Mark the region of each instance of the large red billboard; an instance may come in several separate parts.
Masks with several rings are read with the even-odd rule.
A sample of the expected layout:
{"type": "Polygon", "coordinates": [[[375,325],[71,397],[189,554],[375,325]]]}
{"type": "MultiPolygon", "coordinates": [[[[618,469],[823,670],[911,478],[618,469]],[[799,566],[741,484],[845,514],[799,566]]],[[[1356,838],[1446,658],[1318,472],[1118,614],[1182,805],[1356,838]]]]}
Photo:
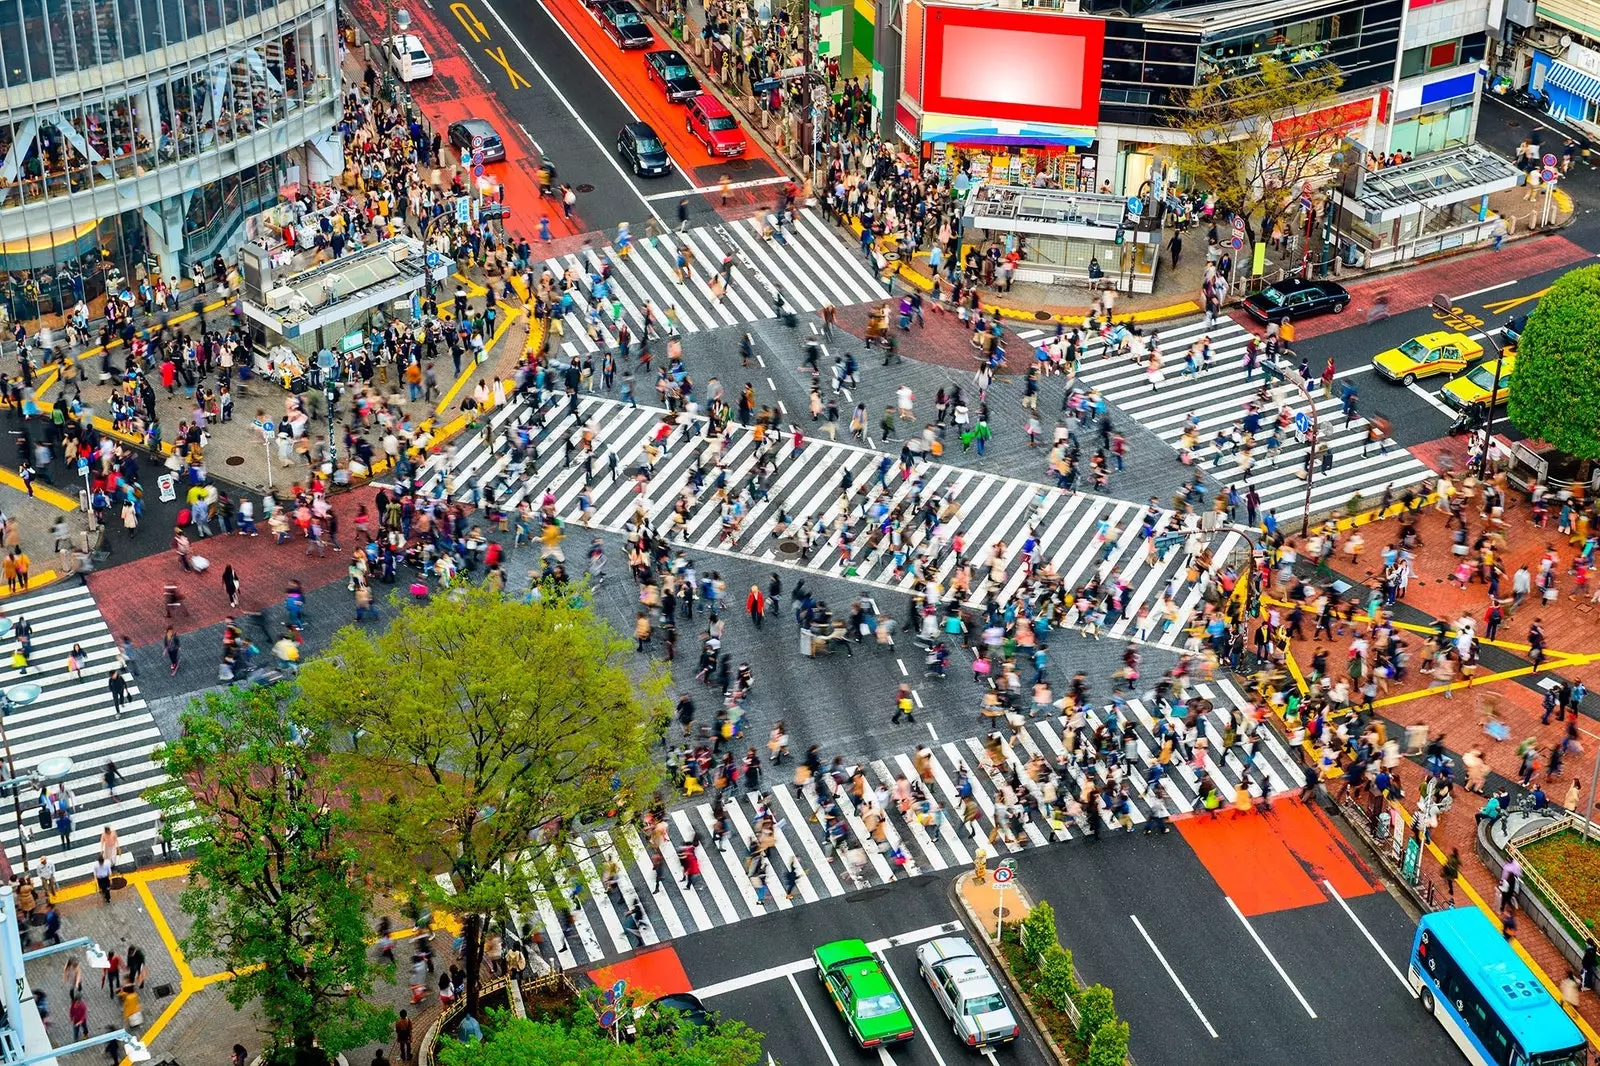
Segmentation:
{"type": "Polygon", "coordinates": [[[925,11],[922,101],[923,111],[1010,121],[1092,127],[1097,123],[1105,29],[1101,20],[1039,13],[929,5],[925,11]]]}

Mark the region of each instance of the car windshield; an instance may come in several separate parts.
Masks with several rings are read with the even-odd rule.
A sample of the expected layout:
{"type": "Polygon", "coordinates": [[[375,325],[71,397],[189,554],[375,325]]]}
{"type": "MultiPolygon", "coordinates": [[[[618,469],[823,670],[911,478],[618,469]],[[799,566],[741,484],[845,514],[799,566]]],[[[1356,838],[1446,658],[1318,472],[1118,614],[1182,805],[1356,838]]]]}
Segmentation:
{"type": "Polygon", "coordinates": [[[886,992],[881,994],[860,999],[857,1004],[856,1011],[857,1016],[862,1019],[869,1019],[883,1017],[901,1011],[903,1006],[897,996],[891,992],[886,992]]]}
{"type": "Polygon", "coordinates": [[[1412,360],[1417,361],[1425,359],[1429,353],[1429,348],[1416,339],[1411,339],[1400,345],[1398,351],[1404,356],[1412,360]]]}
{"type": "Polygon", "coordinates": [[[737,125],[734,119],[730,116],[723,116],[710,119],[709,124],[709,129],[715,131],[725,131],[737,129],[737,125]]]}
{"type": "Polygon", "coordinates": [[[657,139],[650,137],[639,137],[636,142],[638,151],[642,153],[658,153],[663,151],[662,143],[657,139]]]}
{"type": "Polygon", "coordinates": [[[684,64],[670,61],[664,64],[664,76],[670,79],[678,79],[690,76],[690,69],[684,64]]]}
{"type": "Polygon", "coordinates": [[[1532,1066],[1582,1066],[1587,1060],[1587,1050],[1581,1047],[1576,1049],[1560,1052],[1546,1053],[1533,1056],[1530,1060],[1532,1066]]]}
{"type": "Polygon", "coordinates": [[[983,996],[975,997],[966,1001],[966,1012],[971,1016],[976,1016],[1005,1009],[1005,1003],[1001,995],[996,993],[983,996]]]}
{"type": "Polygon", "coordinates": [[[622,27],[639,25],[641,20],[638,14],[632,11],[619,11],[614,14],[614,21],[617,26],[622,27]]]}
{"type": "Polygon", "coordinates": [[[1273,307],[1277,307],[1282,305],[1284,301],[1284,294],[1279,290],[1270,287],[1261,291],[1260,296],[1261,301],[1266,304],[1273,307]]]}
{"type": "Polygon", "coordinates": [[[410,57],[413,62],[426,62],[428,59],[426,52],[419,49],[415,49],[410,52],[410,57]]]}

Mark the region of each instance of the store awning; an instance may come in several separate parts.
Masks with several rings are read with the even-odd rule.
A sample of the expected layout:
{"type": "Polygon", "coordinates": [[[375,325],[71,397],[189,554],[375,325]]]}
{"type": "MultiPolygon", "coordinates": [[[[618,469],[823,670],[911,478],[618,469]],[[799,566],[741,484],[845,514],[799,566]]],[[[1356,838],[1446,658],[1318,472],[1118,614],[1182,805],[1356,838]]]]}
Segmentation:
{"type": "Polygon", "coordinates": [[[1600,79],[1559,61],[1552,63],[1547,72],[1544,83],[1546,88],[1554,86],[1590,102],[1600,102],[1600,79]]]}

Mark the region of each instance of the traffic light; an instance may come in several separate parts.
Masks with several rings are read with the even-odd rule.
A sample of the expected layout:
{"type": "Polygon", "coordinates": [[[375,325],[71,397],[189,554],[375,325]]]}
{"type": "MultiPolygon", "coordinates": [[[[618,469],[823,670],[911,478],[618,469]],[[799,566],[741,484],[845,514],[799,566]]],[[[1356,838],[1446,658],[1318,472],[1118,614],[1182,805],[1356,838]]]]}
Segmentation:
{"type": "Polygon", "coordinates": [[[1115,237],[1115,241],[1118,246],[1124,244],[1126,232],[1124,226],[1119,225],[1116,231],[1115,237]]]}
{"type": "Polygon", "coordinates": [[[479,219],[483,222],[504,220],[511,217],[511,209],[503,205],[491,203],[483,207],[479,213],[479,219]]]}

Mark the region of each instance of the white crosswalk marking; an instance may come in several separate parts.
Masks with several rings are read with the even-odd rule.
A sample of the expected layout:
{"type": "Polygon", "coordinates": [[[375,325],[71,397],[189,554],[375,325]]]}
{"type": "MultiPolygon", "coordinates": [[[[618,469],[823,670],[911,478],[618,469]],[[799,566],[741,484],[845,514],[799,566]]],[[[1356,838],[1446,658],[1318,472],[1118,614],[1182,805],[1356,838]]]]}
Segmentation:
{"type": "MultiPolygon", "coordinates": [[[[531,427],[530,459],[517,474],[508,457],[518,428],[534,418],[527,401],[516,399],[491,414],[492,440],[481,432],[424,469],[423,493],[490,501],[506,509],[551,498],[570,535],[576,532],[584,495],[592,502],[591,526],[616,532],[629,526],[638,507],[668,539],[703,552],[718,552],[852,580],[887,590],[912,591],[916,553],[931,543],[931,533],[911,513],[904,523],[905,550],[898,562],[887,542],[873,549],[873,523],[862,521],[860,506],[852,507],[857,536],[848,567],[841,557],[838,537],[830,534],[809,556],[771,535],[780,509],[790,515],[795,532],[810,517],[837,521],[841,482],[848,476],[856,505],[873,505],[881,487],[891,501],[908,499],[917,477],[924,481],[923,499],[933,498],[948,485],[961,505],[943,543],[958,529],[966,539],[976,598],[987,578],[985,562],[997,543],[1004,541],[1009,562],[1004,594],[1013,596],[1023,584],[1020,550],[1033,525],[1039,543],[1035,559],[1049,561],[1070,588],[1083,585],[1104,557],[1128,588],[1129,602],[1109,631],[1114,636],[1133,638],[1135,612],[1146,605],[1154,617],[1148,643],[1177,648],[1201,601],[1202,587],[1185,582],[1186,546],[1173,544],[1152,564],[1141,534],[1145,511],[1141,506],[1091,494],[1070,494],[1013,477],[928,462],[917,462],[912,478],[901,479],[895,467],[880,476],[881,456],[851,443],[807,440],[797,455],[787,434],[783,435],[765,500],[758,495],[737,531],[726,530],[716,502],[717,466],[700,421],[688,440],[678,427],[642,494],[633,479],[666,412],[584,394],[575,419],[565,402],[547,410],[543,427],[531,427]],[[581,418],[595,434],[594,474],[587,484],[581,458],[563,466],[568,436],[577,436],[581,418]],[[681,535],[673,531],[673,508],[697,463],[705,480],[681,535]],[[1161,626],[1162,592],[1177,583],[1178,625],[1161,626]],[[618,477],[607,473],[607,455],[617,457],[618,477]],[[1108,546],[1096,534],[1102,524],[1111,532],[1108,546]]],[[[751,431],[734,423],[727,428],[726,481],[730,497],[739,495],[755,465],[757,446],[751,431]]],[[[1232,530],[1196,536],[1196,544],[1208,540],[1214,560],[1224,561],[1243,540],[1232,530]]],[[[952,551],[935,568],[941,582],[948,580],[957,564],[952,551]]]]}
{"type": "MultiPolygon", "coordinates": [[[[71,809],[71,846],[62,848],[55,826],[42,828],[37,806],[25,815],[29,863],[48,853],[56,865],[58,879],[64,882],[91,874],[102,829],[109,826],[117,832],[124,852],[150,852],[156,848],[156,811],[141,794],[166,779],[150,756],[163,740],[134,679],[123,672],[128,691],[119,717],[106,682],[117,661],[115,640],[87,587],[75,581],[6,600],[4,616],[16,626],[25,622],[31,629],[31,655],[25,672],[10,665],[18,644],[15,629],[0,642],[0,690],[12,691],[21,683],[37,684],[42,692],[32,704],[15,707],[3,720],[17,777],[26,777],[43,759],[66,756],[73,764],[65,783],[71,809]],[[75,644],[82,648],[81,676],[73,677],[66,660],[75,644]],[[116,765],[115,797],[108,792],[102,778],[108,763],[116,765]]],[[[0,820],[0,845],[20,865],[18,828],[12,819],[0,820]]],[[[25,807],[37,799],[37,791],[23,786],[25,807]]]]}
{"type": "Polygon", "coordinates": [[[635,238],[626,257],[611,245],[546,260],[542,266],[559,277],[572,270],[578,277],[570,307],[562,316],[564,352],[598,352],[602,344],[616,346],[618,320],[612,310],[618,307],[634,339],[643,335],[643,306],[649,303],[657,330],[667,331],[669,314],[684,334],[751,322],[774,315],[774,294],[781,292],[786,309],[811,312],[829,304],[847,306],[885,297],[882,287],[862,256],[813,210],[801,210],[779,239],[762,239],[762,218],[751,218],[659,237],[656,244],[635,238]],[[733,256],[732,281],[719,301],[710,284],[727,255],[733,256]],[[598,299],[593,284],[607,263],[610,268],[598,299]],[[689,278],[679,282],[679,250],[686,255],[689,278]]]}
{"type": "MultiPolygon", "coordinates": [[[[769,906],[756,904],[743,861],[760,826],[755,796],[730,791],[725,799],[732,829],[723,848],[710,844],[711,804],[670,811],[662,854],[669,872],[659,893],[652,892],[653,870],[645,837],[630,828],[619,838],[601,831],[573,842],[574,869],[534,889],[535,906],[548,928],[557,921],[551,898],[573,899],[572,881],[588,885],[572,915],[577,936],[551,938],[562,947],[562,963],[572,966],[574,953],[594,962],[610,953],[594,932],[602,928],[618,953],[630,949],[623,934],[623,917],[636,900],[645,914],[645,943],[674,939],[694,931],[676,917],[687,910],[699,930],[731,924],[765,913],[888,883],[895,875],[886,851],[879,851],[844,791],[839,800],[846,831],[837,854],[828,855],[815,790],[808,786],[797,801],[793,786],[775,774],[770,781],[775,855],[768,864],[769,906]],[[699,837],[702,887],[685,891],[675,852],[699,837]],[[784,897],[781,874],[798,854],[805,869],[792,902],[784,897]],[[617,892],[608,895],[597,878],[595,862],[610,861],[618,878],[617,892]],[[859,882],[847,868],[845,852],[858,846],[866,852],[859,882]],[[709,914],[701,901],[708,892],[715,905],[709,914]],[[723,878],[734,878],[731,892],[723,878]]],[[[1024,814],[1023,831],[1015,845],[989,845],[1004,790],[1042,797],[1042,791],[1028,779],[1028,762],[1037,756],[1061,774],[1063,717],[1035,718],[1000,745],[1000,766],[990,764],[986,738],[971,737],[928,748],[944,828],[931,830],[889,804],[886,837],[906,851],[908,875],[969,863],[978,847],[1005,853],[1086,836],[1084,823],[1068,822],[1053,832],[1042,813],[1024,814]],[[960,825],[960,802],[955,783],[964,765],[979,815],[967,828],[960,825]]],[[[1248,706],[1231,682],[1201,682],[1193,692],[1214,702],[1204,717],[1213,744],[1202,765],[1226,803],[1231,800],[1241,772],[1242,741],[1230,757],[1218,749],[1231,711],[1248,706]]],[[[1252,769],[1252,786],[1264,774],[1274,795],[1292,790],[1300,775],[1293,754],[1269,729],[1252,769]]],[[[1171,810],[1181,814],[1197,806],[1196,775],[1178,754],[1161,787],[1171,810]]],[[[1141,763],[1160,749],[1151,708],[1134,700],[1119,721],[1132,723],[1141,763]]],[[[1067,770],[1059,788],[1063,799],[1080,791],[1085,781],[1110,789],[1111,775],[1105,760],[1097,758],[1067,770]]],[[[871,761],[865,768],[871,784],[892,787],[896,773],[918,782],[911,753],[871,761]]],[[[1128,774],[1131,822],[1137,827],[1150,821],[1150,801],[1144,770],[1128,774]]],[[[1089,714],[1089,732],[1103,722],[1115,738],[1122,731],[1105,708],[1089,714]]],[[[1116,815],[1090,811],[1104,833],[1117,829],[1116,815]]],[[[1079,742],[1080,755],[1095,743],[1092,737],[1079,742]]],[[[1115,739],[1107,747],[1121,750],[1115,739]]]]}
{"type": "MultiPolygon", "coordinates": [[[[1282,521],[1304,513],[1306,445],[1291,427],[1281,439],[1279,454],[1269,461],[1268,449],[1261,445],[1281,406],[1296,414],[1310,414],[1299,391],[1278,381],[1263,412],[1263,432],[1257,435],[1253,469],[1246,478],[1231,450],[1215,465],[1214,437],[1243,417],[1245,403],[1254,399],[1264,380],[1260,368],[1247,378],[1243,354],[1252,332],[1231,319],[1220,319],[1208,328],[1203,319],[1170,327],[1151,327],[1149,332],[1160,339],[1164,379],[1153,392],[1145,368],[1122,356],[1105,357],[1105,346],[1098,336],[1089,338],[1078,371],[1083,387],[1097,389],[1107,402],[1174,448],[1179,448],[1185,420],[1192,415],[1198,425],[1196,465],[1223,485],[1236,484],[1242,497],[1252,483],[1262,498],[1262,513],[1274,508],[1282,521]],[[1209,336],[1212,355],[1210,368],[1193,375],[1183,374],[1185,354],[1192,344],[1209,336]]],[[[1344,507],[1356,492],[1374,506],[1387,486],[1395,495],[1430,478],[1433,472],[1404,448],[1388,441],[1386,454],[1374,445],[1362,456],[1370,423],[1363,416],[1346,423],[1338,382],[1331,397],[1325,397],[1314,379],[1312,393],[1318,419],[1319,442],[1331,446],[1333,465],[1329,474],[1317,469],[1312,478],[1311,513],[1344,507]]],[[[1359,397],[1359,410],[1374,416],[1383,413],[1386,385],[1375,380],[1359,397]]],[[[1035,347],[1051,339],[1045,331],[1029,330],[1020,335],[1035,347]]],[[[1321,366],[1310,367],[1312,379],[1319,378],[1321,366]]]]}

